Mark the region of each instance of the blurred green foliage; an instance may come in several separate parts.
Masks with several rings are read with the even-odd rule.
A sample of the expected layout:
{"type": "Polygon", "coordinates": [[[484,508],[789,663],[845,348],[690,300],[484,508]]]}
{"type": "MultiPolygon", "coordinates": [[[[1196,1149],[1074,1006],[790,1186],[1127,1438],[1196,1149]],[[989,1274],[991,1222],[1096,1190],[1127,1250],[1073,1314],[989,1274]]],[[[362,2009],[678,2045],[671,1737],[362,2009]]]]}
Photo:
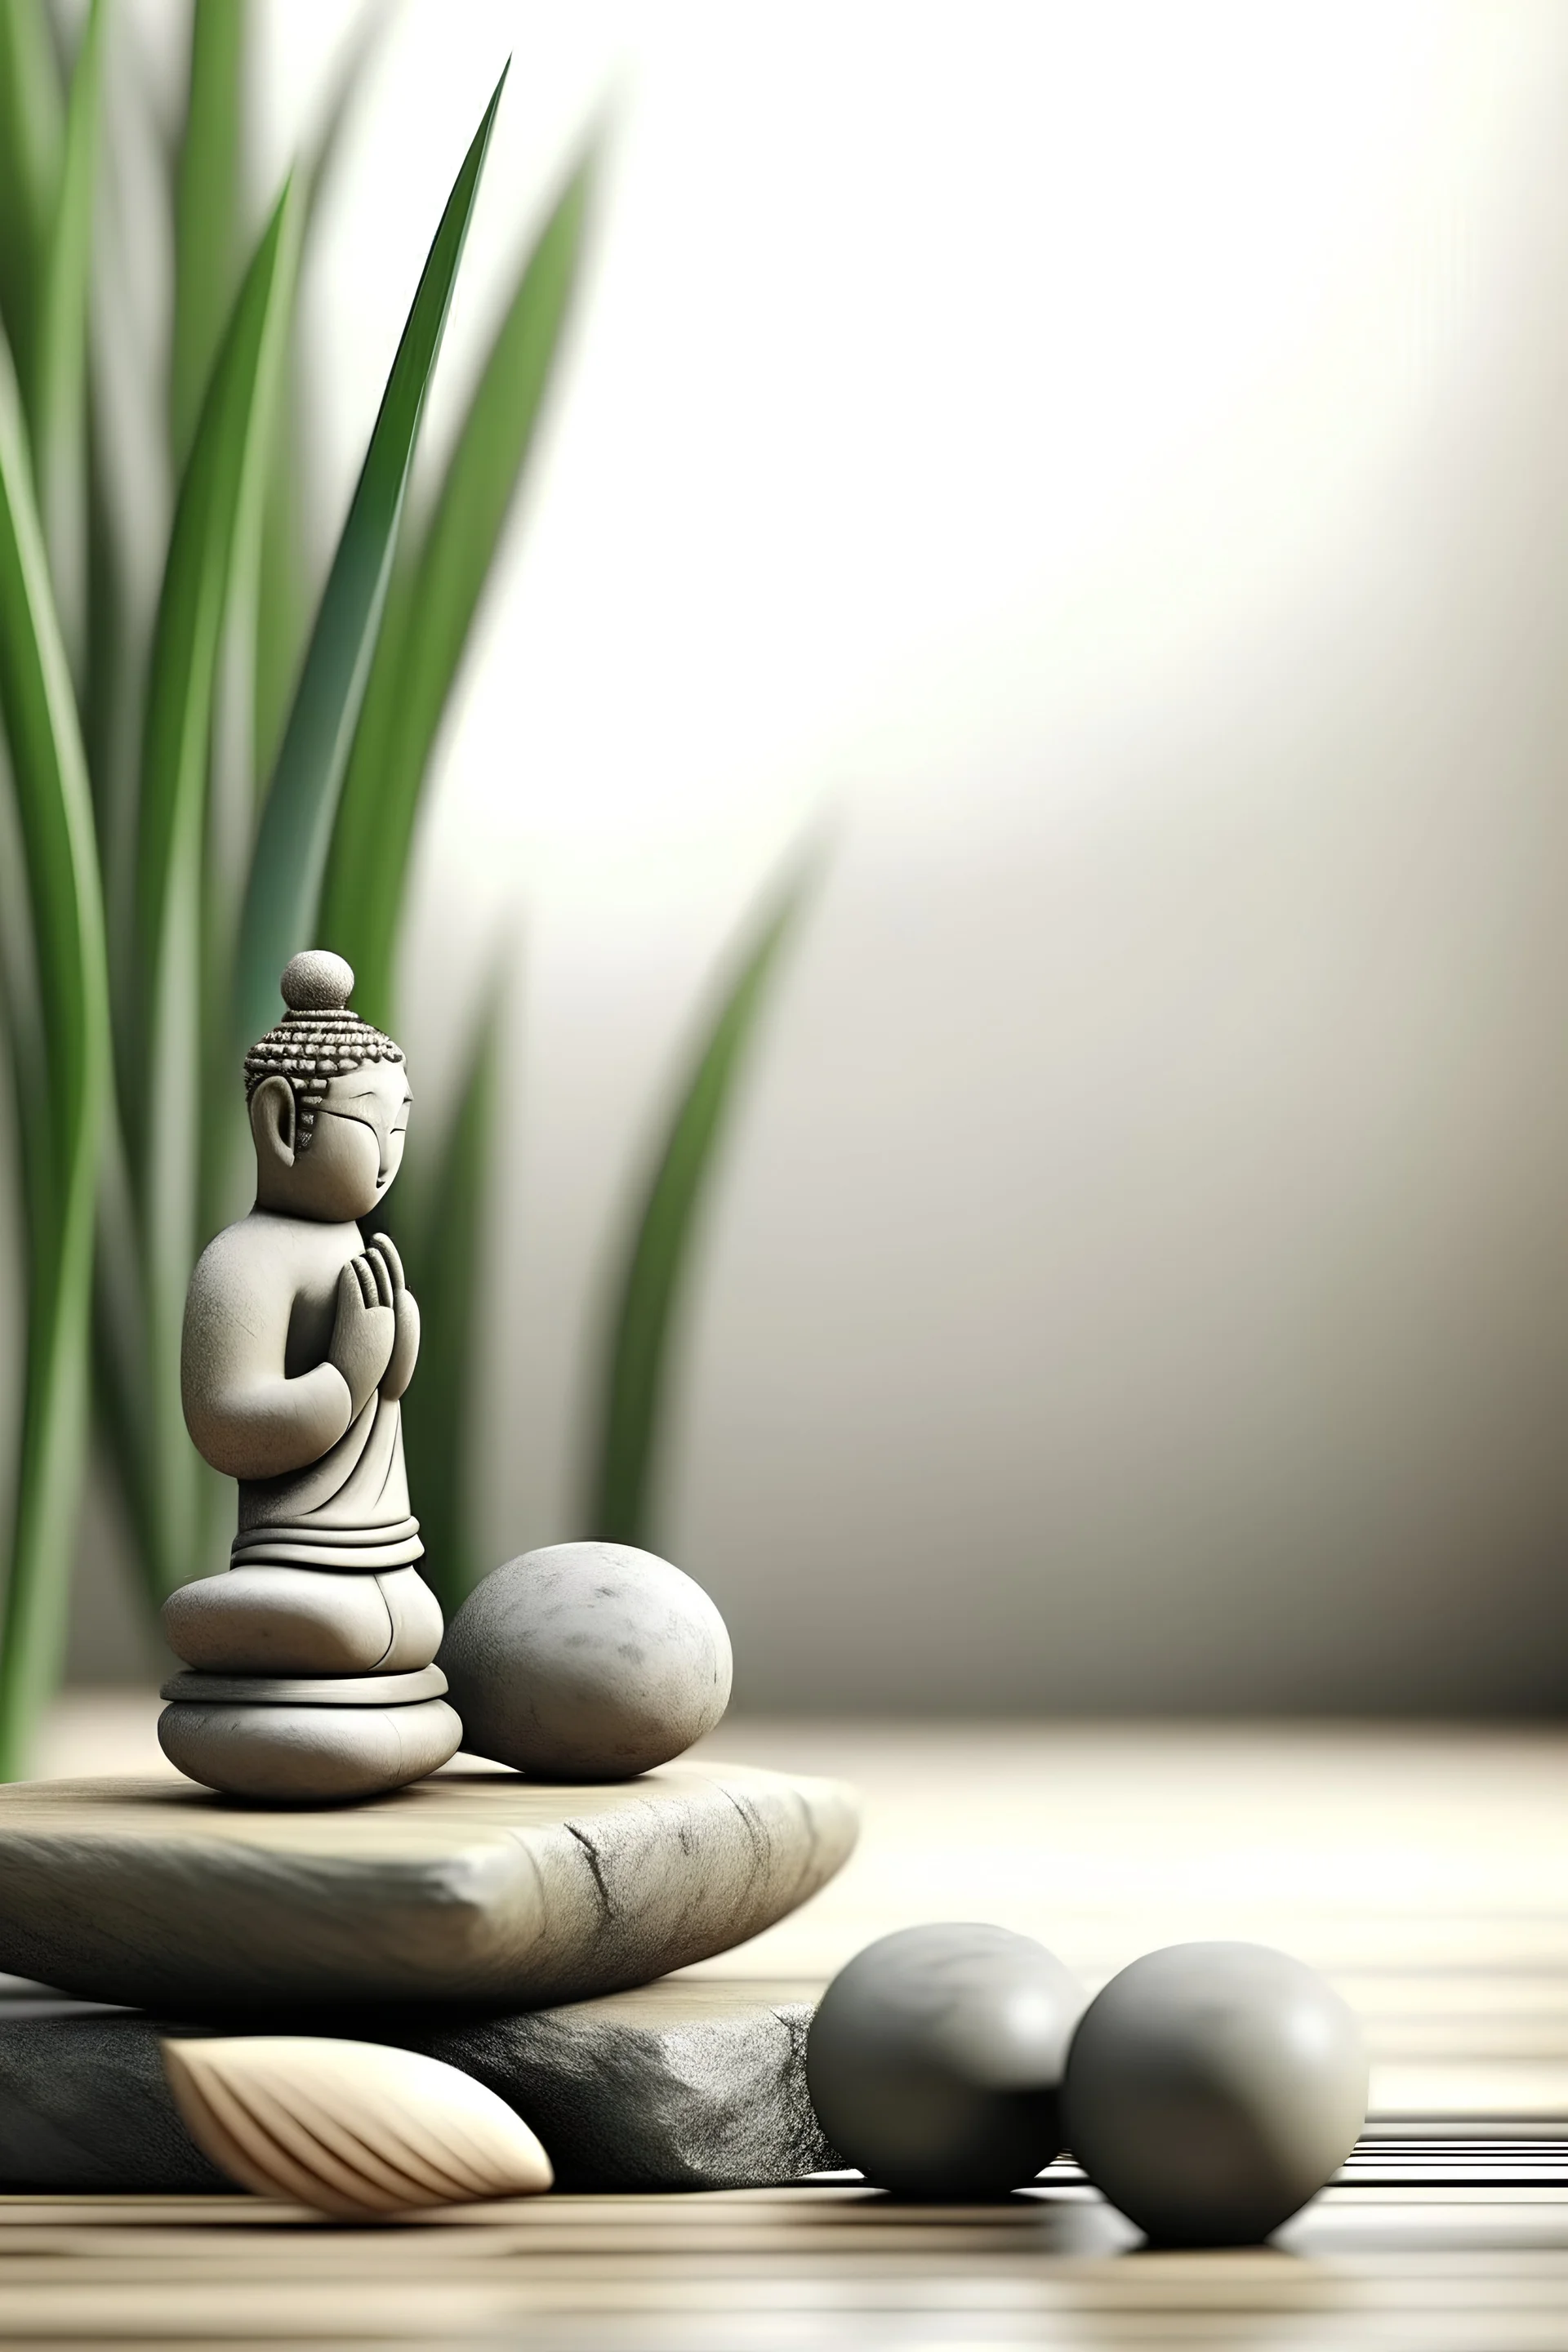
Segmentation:
{"type": "Polygon", "coordinates": [[[646,1176],[643,1194],[616,1283],[602,1345],[595,1447],[590,1466],[589,1522],[596,1533],[612,1540],[646,1545],[658,1517],[656,1481],[670,1385],[671,1357],[694,1235],[739,1076],[781,956],[803,912],[819,866],[813,854],[801,861],[763,908],[694,1046],[689,1074],[675,1097],[646,1176]]]}
{"type": "MultiPolygon", "coordinates": [[[[23,883],[5,902],[4,1037],[16,1098],[27,1357],[0,1654],[0,1777],[24,1769],[38,1714],[58,1677],[90,1412],[102,1436],[148,1606],[222,1558],[228,1489],[202,1465],[183,1429],[177,1367],[184,1288],[202,1243],[241,1205],[245,1139],[235,1056],[275,1017],[277,973],[300,946],[333,946],[357,967],[357,1009],[394,1028],[396,947],[431,756],[545,404],[581,271],[595,159],[590,141],[521,259],[439,482],[416,514],[408,500],[422,419],[502,91],[498,84],[462,162],[419,279],[335,554],[319,588],[310,583],[300,505],[309,478],[311,417],[300,388],[298,286],[324,185],[382,17],[367,9],[309,149],[259,224],[254,220],[243,145],[247,0],[193,0],[182,121],[161,126],[144,77],[105,68],[113,0],[92,0],[72,57],[42,0],[0,0],[0,743],[23,883]],[[148,357],[100,292],[125,258],[94,247],[122,229],[96,190],[104,157],[139,145],[163,174],[157,213],[174,281],[167,351],[148,357]],[[146,479],[171,484],[152,564],[110,484],[110,445],[142,415],[163,442],[142,452],[146,479]]],[[[447,1123],[416,1122],[395,1223],[425,1316],[418,1409],[407,1417],[411,1476],[433,1585],[449,1609],[476,1574],[467,1446],[501,1032],[499,985],[485,997],[447,1123]]],[[[738,977],[674,1116],[637,1234],[604,1383],[589,1531],[644,1539],[670,1313],[722,1107],[796,895],[792,887],[738,977]]]]}

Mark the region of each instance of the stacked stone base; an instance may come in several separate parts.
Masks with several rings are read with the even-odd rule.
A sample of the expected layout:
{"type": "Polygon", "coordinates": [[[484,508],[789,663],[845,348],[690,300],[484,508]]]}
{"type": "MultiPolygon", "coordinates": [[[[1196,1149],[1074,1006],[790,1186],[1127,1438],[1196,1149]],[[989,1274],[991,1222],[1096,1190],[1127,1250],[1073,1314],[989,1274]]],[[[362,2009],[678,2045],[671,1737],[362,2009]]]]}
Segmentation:
{"type": "Polygon", "coordinates": [[[164,1608],[164,1633],[188,1670],[165,1685],[158,1734],[164,1753],[182,1773],[213,1790],[277,1805],[341,1801],[396,1790],[427,1775],[458,1752],[462,1724],[446,1699],[447,1678],[434,1662],[443,1630],[439,1605],[411,1563],[379,1570],[279,1562],[240,1565],[182,1589],[164,1608]]]}
{"type": "MultiPolygon", "coordinates": [[[[796,2180],[835,2161],[812,2116],[802,2061],[812,1986],[658,1979],[743,1943],[814,1895],[847,1859],[857,1829],[854,1794],[838,1783],[711,1762],[681,1762],[623,1784],[555,1788],[489,1767],[459,1765],[413,1792],[328,1811],[216,1804],[186,1783],[88,1780],[0,1785],[0,1968],[78,1998],[26,1996],[0,1981],[0,2188],[173,2190],[224,2186],[187,2137],[168,2091],[158,2044],[170,2032],[315,2032],[415,2048],[470,2074],[510,2102],[542,2137],[563,2188],[724,2188],[796,2180]]],[[[172,1702],[170,1716],[222,1715],[224,1702],[191,1696],[172,1702]]],[[[443,1703],[418,1699],[360,1713],[382,1719],[443,1703]]],[[[283,1700],[250,1714],[309,1715],[283,1700]]]]}
{"type": "MultiPolygon", "coordinates": [[[[559,2189],[583,2191],[722,2189],[792,2184],[843,2163],[821,2135],[807,2092],[804,2050],[816,1988],[796,1983],[664,1980],[643,1990],[503,2016],[371,2011],[342,2017],[247,2015],[242,2031],[342,2034],[419,2051],[473,2076],[512,2105],[546,2141],[559,2189]]],[[[152,2016],[0,1991],[0,2191],[215,2193],[232,2186],[191,2141],[169,2091],[160,2042],[204,2030],[180,2011],[152,2016]]]]}

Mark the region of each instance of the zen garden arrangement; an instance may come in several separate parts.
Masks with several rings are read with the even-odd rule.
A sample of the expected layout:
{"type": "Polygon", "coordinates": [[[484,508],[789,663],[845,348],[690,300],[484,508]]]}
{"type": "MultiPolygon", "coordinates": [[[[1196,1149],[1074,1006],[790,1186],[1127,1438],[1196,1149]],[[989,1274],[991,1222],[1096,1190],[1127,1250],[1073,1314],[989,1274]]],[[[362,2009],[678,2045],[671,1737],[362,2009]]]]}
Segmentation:
{"type": "Polygon", "coordinates": [[[1031,1939],[981,1923],[908,1927],[851,1958],[816,2003],[677,1973],[736,1947],[813,1896],[853,1851],[857,1801],[840,1783],[687,1757],[726,1711],[731,1646],[712,1599],[642,1542],[670,1307],[729,1087],[803,886],[790,878],[743,954],[657,1155],[611,1325],[588,1535],[474,1575],[462,1510],[473,1263],[499,1030],[483,1016],[456,1116],[428,1154],[411,1212],[388,1202],[421,1113],[390,1000],[405,870],[430,751],[540,410],[576,269],[589,166],[575,172],[523,265],[439,488],[415,521],[405,515],[422,411],[501,92],[490,100],[435,235],[312,627],[289,620],[268,512],[290,464],[279,419],[300,255],[334,130],[289,182],[232,286],[222,246],[238,215],[221,162],[239,69],[226,12],[200,9],[179,178],[174,436],[181,478],[138,691],[107,645],[86,401],[87,285],[104,27],[94,5],[57,122],[33,6],[5,12],[5,89],[27,100],[1,175],[10,213],[0,374],[0,697],[27,908],[26,969],[10,976],[8,1049],[25,1108],[28,1376],[0,1679],[9,1785],[0,1791],[0,1965],[80,2000],[0,2028],[1,2178],[16,2187],[258,2190],[353,2219],[571,2188],[681,2189],[787,2183],[852,2168],[890,2195],[951,2201],[1009,2194],[1070,2147],[1091,2181],[1156,2241],[1224,2244],[1265,2237],[1334,2175],[1364,2120],[1367,2062],[1352,2012],[1302,1964],[1248,1944],[1183,1945],[1137,1959],[1095,1995],[1031,1939]],[[158,1731],[181,1780],[23,1781],[32,1725],[58,1666],[90,1361],[136,1551],[176,1658],[158,1731]],[[216,749],[235,676],[249,680],[238,784],[216,749]]]}

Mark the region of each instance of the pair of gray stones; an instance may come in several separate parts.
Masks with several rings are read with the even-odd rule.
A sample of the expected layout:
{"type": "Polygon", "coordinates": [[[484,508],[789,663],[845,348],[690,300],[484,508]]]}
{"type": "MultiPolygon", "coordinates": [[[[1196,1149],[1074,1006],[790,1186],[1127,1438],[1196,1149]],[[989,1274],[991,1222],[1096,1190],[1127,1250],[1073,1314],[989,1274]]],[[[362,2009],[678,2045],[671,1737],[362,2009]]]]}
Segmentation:
{"type": "Polygon", "coordinates": [[[628,1779],[677,1757],[721,1719],[731,1696],[731,1650],[722,1616],[705,1591],[671,1564],[635,1547],[589,1542],[549,1547],[508,1562],[479,1582],[443,1633],[439,1606],[412,1567],[376,1575],[328,1575],[312,1569],[233,1569],[184,1588],[165,1608],[167,1635],[190,1669],[166,1684],[160,1737],[172,1762],[206,1786],[274,1802],[339,1801],[416,1780],[463,1748],[544,1780],[597,1782],[628,1779]]]}
{"type": "Polygon", "coordinates": [[[867,1948],[834,1979],[816,2012],[806,2046],[809,2091],[825,2136],[874,2183],[906,2197],[959,2201],[1000,2195],[1026,2184],[1068,2147],[1096,2187],[1153,2242],[1174,2245],[1255,2243],[1266,2238],[1334,2176],[1364,2123],[1369,2069],[1358,2021],[1342,1999],[1300,1961],[1264,1947],[1237,1942],[1191,1943],[1150,1953],[1124,1969],[1090,2001],[1064,1963],[1030,1938],[993,1926],[935,1924],[899,1931],[867,1948]]]}

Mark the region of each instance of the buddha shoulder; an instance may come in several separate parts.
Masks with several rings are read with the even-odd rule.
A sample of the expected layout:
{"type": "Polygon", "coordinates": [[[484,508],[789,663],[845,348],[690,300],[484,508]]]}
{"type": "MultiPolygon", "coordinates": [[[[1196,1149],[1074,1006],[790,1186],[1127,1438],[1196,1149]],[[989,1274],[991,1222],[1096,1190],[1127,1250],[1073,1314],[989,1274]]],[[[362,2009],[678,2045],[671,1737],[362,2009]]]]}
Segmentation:
{"type": "Polygon", "coordinates": [[[258,1314],[281,1309],[285,1316],[300,1290],[332,1285],[341,1268],[364,1247],[358,1227],[354,1223],[325,1224],[255,1211],[220,1232],[204,1251],[192,1276],[187,1297],[186,1325],[233,1317],[252,1327],[258,1314]]]}

